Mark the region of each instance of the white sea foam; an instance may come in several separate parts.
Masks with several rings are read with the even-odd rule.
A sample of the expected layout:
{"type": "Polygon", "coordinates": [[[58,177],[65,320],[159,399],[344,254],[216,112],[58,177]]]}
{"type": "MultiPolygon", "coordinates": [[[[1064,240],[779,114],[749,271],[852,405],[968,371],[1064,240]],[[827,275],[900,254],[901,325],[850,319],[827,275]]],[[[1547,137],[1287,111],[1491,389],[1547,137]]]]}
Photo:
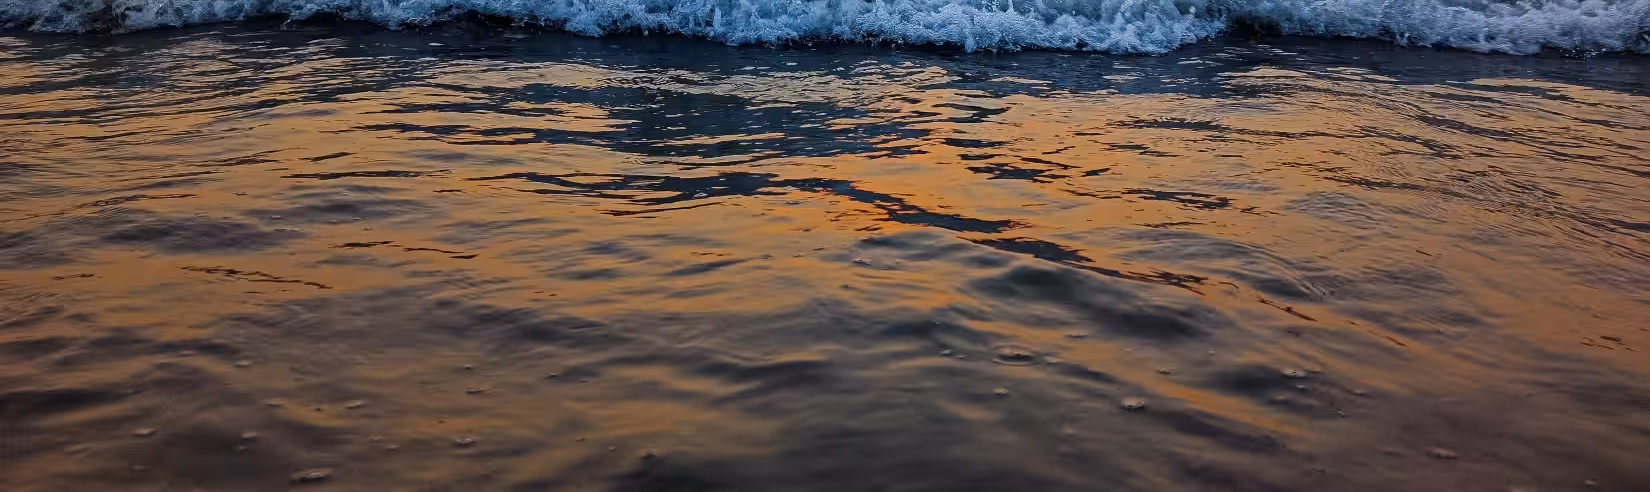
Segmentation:
{"type": "Polygon", "coordinates": [[[1223,32],[1238,22],[1294,34],[1388,39],[1403,44],[1447,46],[1481,51],[1532,53],[1545,48],[1590,51],[1650,51],[1650,0],[0,0],[0,26],[48,31],[132,30],[271,16],[305,19],[322,13],[400,27],[440,22],[468,12],[510,18],[522,23],[553,26],[591,36],[631,30],[685,34],[736,44],[782,43],[805,38],[923,44],[955,44],[971,49],[1045,48],[1133,53],[1161,53],[1223,32]]]}

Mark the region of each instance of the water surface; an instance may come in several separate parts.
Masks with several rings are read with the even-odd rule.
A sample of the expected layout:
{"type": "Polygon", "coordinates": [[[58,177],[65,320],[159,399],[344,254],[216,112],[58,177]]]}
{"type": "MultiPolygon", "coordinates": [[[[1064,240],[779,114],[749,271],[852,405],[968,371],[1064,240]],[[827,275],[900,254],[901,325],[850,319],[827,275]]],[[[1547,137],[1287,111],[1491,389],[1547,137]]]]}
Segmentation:
{"type": "Polygon", "coordinates": [[[1642,490],[1650,481],[1650,367],[1642,351],[1650,336],[1650,59],[1637,55],[1519,57],[1397,47],[1370,41],[1229,37],[1156,57],[1036,51],[1004,54],[848,45],[741,48],[665,35],[605,38],[461,25],[403,31],[325,22],[285,28],[253,23],[103,36],[0,36],[0,454],[0,490],[287,490],[302,470],[329,469],[300,487],[316,490],[1559,490],[1642,490]]]}

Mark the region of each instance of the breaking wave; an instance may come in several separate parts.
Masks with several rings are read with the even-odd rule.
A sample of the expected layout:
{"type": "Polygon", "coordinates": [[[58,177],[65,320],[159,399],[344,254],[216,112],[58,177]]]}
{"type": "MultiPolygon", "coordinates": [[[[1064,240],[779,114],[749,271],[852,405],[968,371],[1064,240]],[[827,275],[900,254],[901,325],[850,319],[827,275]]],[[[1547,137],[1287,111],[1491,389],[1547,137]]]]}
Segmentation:
{"type": "Polygon", "coordinates": [[[959,45],[970,50],[1056,49],[1133,53],[1163,53],[1240,25],[1288,34],[1386,39],[1400,44],[1451,47],[1478,51],[1529,54],[1543,49],[1650,52],[1650,0],[697,0],[0,0],[0,27],[60,32],[126,31],[274,16],[300,20],[322,15],[374,22],[394,27],[425,25],[469,14],[505,18],[520,24],[551,27],[591,36],[622,32],[663,32],[702,37],[733,44],[771,44],[810,40],[959,45]]]}

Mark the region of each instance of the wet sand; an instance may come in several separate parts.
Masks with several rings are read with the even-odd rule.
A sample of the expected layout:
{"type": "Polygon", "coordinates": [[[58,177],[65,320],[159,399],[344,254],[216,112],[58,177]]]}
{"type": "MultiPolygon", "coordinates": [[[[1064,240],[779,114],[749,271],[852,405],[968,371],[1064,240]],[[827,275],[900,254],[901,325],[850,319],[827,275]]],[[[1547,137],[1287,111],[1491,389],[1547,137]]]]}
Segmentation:
{"type": "Polygon", "coordinates": [[[966,54],[940,49],[829,45],[766,49],[660,36],[599,38],[462,25],[394,32],[355,24],[225,25],[108,36],[0,35],[0,462],[0,490],[1650,490],[1650,60],[1640,55],[1505,57],[1340,40],[1234,38],[1155,57],[1040,52],[966,54]]]}

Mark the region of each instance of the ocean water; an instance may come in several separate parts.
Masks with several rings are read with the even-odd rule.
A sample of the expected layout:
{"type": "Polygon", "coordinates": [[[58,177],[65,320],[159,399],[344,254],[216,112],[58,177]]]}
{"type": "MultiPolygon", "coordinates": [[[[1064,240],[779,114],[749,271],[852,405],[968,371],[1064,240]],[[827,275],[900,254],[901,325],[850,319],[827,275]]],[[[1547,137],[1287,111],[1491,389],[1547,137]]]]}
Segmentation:
{"type": "Polygon", "coordinates": [[[463,7],[535,23],[437,23],[456,3],[207,3],[52,5],[7,0],[2,10],[18,28],[0,36],[0,491],[140,490],[1269,490],[1645,490],[1650,476],[1650,59],[1639,53],[1645,2],[1530,2],[1514,4],[1209,2],[950,4],[728,4],[696,18],[667,4],[499,3],[463,7]],[[343,16],[380,22],[260,20],[110,34],[34,32],[188,24],[266,14],[343,16]],[[1379,40],[1219,33],[1235,18],[1266,15],[1286,32],[1367,35],[1379,40]],[[1494,51],[1582,48],[1617,52],[1522,56],[1400,45],[1390,39],[1494,51]],[[629,26],[654,31],[593,37],[536,27],[541,22],[588,34],[629,26]],[[980,49],[1048,46],[1165,54],[980,49]],[[1413,12],[1454,12],[1417,25],[1413,12]],[[871,37],[884,44],[822,42],[871,37]]]}
{"type": "Polygon", "coordinates": [[[1443,46],[1489,52],[1532,53],[1547,49],[1578,51],[1650,51],[1650,0],[1018,0],[489,0],[0,0],[0,26],[57,32],[125,31],[267,17],[300,21],[318,16],[370,21],[393,27],[420,26],[479,14],[523,26],[549,27],[592,36],[627,33],[673,33],[708,38],[732,44],[778,44],[821,41],[956,45],[971,51],[1034,48],[1131,53],[1161,53],[1216,36],[1235,27],[1287,34],[1385,39],[1403,44],[1443,46]]]}

